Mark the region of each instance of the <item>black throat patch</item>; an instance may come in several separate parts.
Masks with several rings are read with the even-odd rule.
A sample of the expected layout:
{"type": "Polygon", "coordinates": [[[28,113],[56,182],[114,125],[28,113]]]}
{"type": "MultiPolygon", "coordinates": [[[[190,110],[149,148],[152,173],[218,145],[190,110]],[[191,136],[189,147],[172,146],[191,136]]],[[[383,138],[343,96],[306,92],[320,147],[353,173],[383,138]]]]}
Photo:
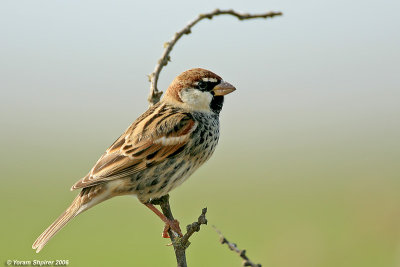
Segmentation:
{"type": "Polygon", "coordinates": [[[219,114],[222,109],[223,104],[224,100],[224,96],[217,96],[213,95],[213,98],[211,102],[210,103],[210,109],[217,114],[219,114]]]}

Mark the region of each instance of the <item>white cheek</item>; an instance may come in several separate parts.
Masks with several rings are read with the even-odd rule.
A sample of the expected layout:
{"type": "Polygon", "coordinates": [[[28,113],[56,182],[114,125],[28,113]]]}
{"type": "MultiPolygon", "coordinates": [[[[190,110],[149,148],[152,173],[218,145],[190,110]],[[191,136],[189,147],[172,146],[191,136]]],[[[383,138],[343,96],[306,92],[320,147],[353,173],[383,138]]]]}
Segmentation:
{"type": "Polygon", "coordinates": [[[181,100],[195,110],[210,110],[210,104],[212,100],[213,96],[210,92],[202,92],[196,89],[185,89],[187,90],[182,90],[180,94],[181,100]]]}

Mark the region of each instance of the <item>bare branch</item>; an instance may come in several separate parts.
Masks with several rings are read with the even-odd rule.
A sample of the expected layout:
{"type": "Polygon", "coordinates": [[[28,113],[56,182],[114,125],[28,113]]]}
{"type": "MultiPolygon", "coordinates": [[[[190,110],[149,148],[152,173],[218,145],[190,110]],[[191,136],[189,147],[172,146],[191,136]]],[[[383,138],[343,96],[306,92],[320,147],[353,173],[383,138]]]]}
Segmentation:
{"type": "MultiPolygon", "coordinates": [[[[215,16],[222,15],[230,15],[242,20],[261,18],[271,18],[282,15],[282,12],[270,12],[258,14],[239,13],[233,10],[221,10],[217,9],[212,12],[198,15],[194,20],[190,22],[180,31],[176,32],[169,42],[164,43],[164,50],[161,57],[158,61],[153,72],[148,77],[150,83],[150,93],[147,101],[152,105],[156,104],[160,99],[163,92],[158,90],[157,85],[160,73],[165,66],[171,61],[170,54],[177,41],[185,34],[190,34],[193,27],[199,22],[204,19],[211,19],[215,16]]],[[[204,208],[197,221],[187,226],[185,235],[181,237],[171,229],[168,229],[168,233],[172,242],[174,249],[178,266],[179,267],[187,267],[186,256],[185,252],[190,244],[189,239],[194,233],[199,231],[202,224],[207,224],[206,213],[208,208],[204,208]]],[[[152,200],[151,203],[155,205],[160,205],[163,213],[169,220],[174,221],[169,202],[169,194],[158,199],[152,200]]],[[[230,243],[222,236],[221,232],[214,227],[221,236],[221,244],[227,243],[230,249],[235,251],[244,259],[243,264],[245,266],[254,266],[261,267],[260,264],[254,264],[249,260],[245,254],[245,250],[239,250],[235,244],[230,243]]]]}
{"type": "Polygon", "coordinates": [[[213,227],[220,237],[220,240],[221,244],[225,244],[226,243],[230,250],[231,250],[237,253],[243,259],[242,266],[248,266],[257,267],[261,267],[261,264],[254,264],[246,255],[246,250],[239,250],[236,244],[229,242],[218,229],[214,226],[213,227]]]}
{"type": "MultiPolygon", "coordinates": [[[[171,229],[167,230],[173,245],[176,257],[178,267],[187,267],[186,257],[185,252],[187,248],[188,248],[190,244],[189,239],[194,233],[200,231],[200,226],[203,224],[207,224],[207,220],[205,216],[208,208],[203,208],[201,214],[196,222],[194,222],[186,227],[187,231],[182,238],[171,229]]],[[[171,210],[169,202],[169,195],[166,195],[158,199],[152,200],[151,203],[155,205],[160,205],[163,213],[169,220],[174,220],[171,210]]]]}
{"type": "Polygon", "coordinates": [[[238,18],[240,20],[244,20],[260,18],[271,18],[282,15],[282,12],[270,12],[258,14],[239,13],[233,10],[221,10],[217,9],[209,13],[201,14],[194,20],[188,24],[180,31],[175,33],[172,39],[168,42],[164,43],[164,49],[163,53],[161,57],[158,61],[153,72],[148,76],[150,84],[150,93],[148,99],[150,105],[153,105],[159,101],[163,92],[158,90],[157,85],[160,73],[164,66],[166,66],[171,59],[169,54],[172,50],[174,46],[181,37],[186,34],[190,34],[192,27],[202,20],[208,18],[206,19],[211,19],[215,16],[222,15],[231,15],[238,18]]]}

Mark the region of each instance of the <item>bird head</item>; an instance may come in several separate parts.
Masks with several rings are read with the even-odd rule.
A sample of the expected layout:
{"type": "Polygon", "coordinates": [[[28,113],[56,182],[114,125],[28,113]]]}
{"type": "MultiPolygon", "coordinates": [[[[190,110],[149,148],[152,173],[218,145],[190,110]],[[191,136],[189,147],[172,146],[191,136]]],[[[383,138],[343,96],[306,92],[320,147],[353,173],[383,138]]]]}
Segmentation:
{"type": "Polygon", "coordinates": [[[165,101],[192,111],[212,112],[219,114],[222,108],[224,99],[224,95],[228,94],[237,89],[234,86],[222,80],[222,78],[211,71],[199,68],[193,68],[182,73],[174,79],[168,88],[163,99],[165,101]]]}

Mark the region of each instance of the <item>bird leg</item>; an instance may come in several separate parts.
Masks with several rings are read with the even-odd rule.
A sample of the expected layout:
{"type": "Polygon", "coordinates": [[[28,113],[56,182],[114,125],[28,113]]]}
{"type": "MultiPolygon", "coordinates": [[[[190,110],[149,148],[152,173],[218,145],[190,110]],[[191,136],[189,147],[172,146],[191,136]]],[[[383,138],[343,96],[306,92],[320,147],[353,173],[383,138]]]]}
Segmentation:
{"type": "Polygon", "coordinates": [[[162,213],[152,204],[148,203],[144,204],[144,205],[154,212],[165,224],[165,226],[162,235],[165,238],[169,238],[168,231],[170,229],[182,238],[183,235],[180,228],[179,223],[176,219],[172,220],[169,219],[162,213]]]}

